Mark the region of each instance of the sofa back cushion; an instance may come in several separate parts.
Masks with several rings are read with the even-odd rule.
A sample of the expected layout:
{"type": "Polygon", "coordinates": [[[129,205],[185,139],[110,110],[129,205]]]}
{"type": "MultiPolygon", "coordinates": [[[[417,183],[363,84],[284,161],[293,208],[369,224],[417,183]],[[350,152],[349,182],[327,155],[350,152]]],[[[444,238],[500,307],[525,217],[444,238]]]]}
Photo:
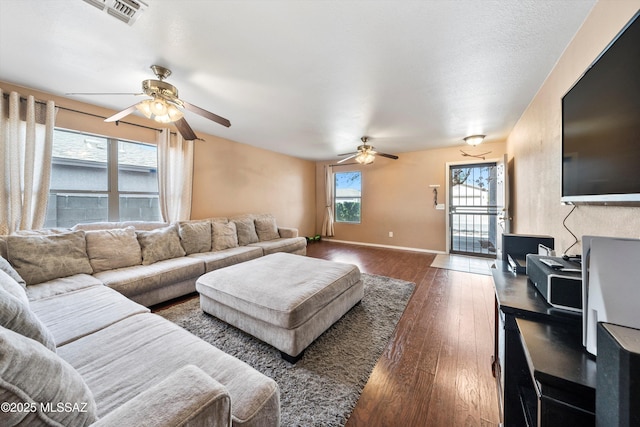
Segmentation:
{"type": "Polygon", "coordinates": [[[162,260],[180,257],[186,254],[180,243],[180,239],[175,225],[147,231],[136,231],[137,236],[142,252],[142,265],[149,265],[162,260]]]}
{"type": "MultiPolygon", "coordinates": [[[[1,286],[0,284],[0,326],[4,327],[24,336],[40,342],[50,350],[55,352],[56,348],[54,339],[51,333],[31,310],[26,295],[20,296],[8,291],[7,282],[13,280],[6,275],[0,277],[1,286]]],[[[0,275],[5,274],[0,271],[0,275]]],[[[20,286],[15,282],[15,286],[20,286]]],[[[4,350],[1,346],[0,349],[4,350]]]]}
{"type": "Polygon", "coordinates": [[[232,218],[231,221],[235,223],[237,231],[238,241],[239,246],[245,246],[252,243],[257,243],[259,240],[256,230],[253,216],[244,216],[242,217],[232,218]]]}
{"type": "Polygon", "coordinates": [[[120,229],[86,231],[85,234],[87,249],[87,254],[94,273],[109,270],[136,265],[140,265],[142,261],[142,255],[140,246],[137,239],[136,232],[132,226],[120,229]]]}
{"type": "Polygon", "coordinates": [[[28,405],[29,411],[2,411],[3,425],[56,426],[87,426],[97,420],[95,401],[91,392],[78,372],[56,354],[35,341],[0,326],[0,379],[0,403],[28,405]],[[64,407],[65,404],[78,405],[74,407],[64,407]],[[63,406],[59,407],[60,402],[63,406]]]}
{"type": "Polygon", "coordinates": [[[225,223],[221,222],[212,222],[212,248],[214,251],[218,251],[231,248],[238,246],[238,240],[235,222],[229,222],[225,223]]]}
{"type": "Polygon", "coordinates": [[[270,215],[260,215],[255,218],[254,222],[256,231],[260,241],[265,241],[277,239],[280,237],[278,232],[278,228],[274,217],[270,215]]]}
{"type": "Polygon", "coordinates": [[[45,235],[8,235],[7,244],[8,259],[18,273],[25,281],[27,285],[32,285],[58,278],[70,276],[76,274],[92,274],[93,270],[86,253],[85,231],[76,231],[64,233],[45,235]]]}
{"type": "Polygon", "coordinates": [[[192,221],[182,221],[178,222],[178,230],[182,246],[187,255],[197,253],[207,252],[211,250],[212,244],[211,222],[208,220],[196,220],[192,221]]]}

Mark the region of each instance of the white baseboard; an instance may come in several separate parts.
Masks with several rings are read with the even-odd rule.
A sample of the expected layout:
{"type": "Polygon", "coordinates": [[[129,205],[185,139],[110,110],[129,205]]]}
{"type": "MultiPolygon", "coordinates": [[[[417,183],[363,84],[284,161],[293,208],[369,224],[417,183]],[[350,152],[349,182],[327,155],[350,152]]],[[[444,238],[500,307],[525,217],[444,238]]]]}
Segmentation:
{"type": "Polygon", "coordinates": [[[322,236],[322,240],[326,241],[356,245],[368,246],[400,250],[428,253],[441,254],[446,254],[446,252],[417,248],[406,247],[380,244],[368,243],[349,241],[340,240],[323,237],[322,236]]]}

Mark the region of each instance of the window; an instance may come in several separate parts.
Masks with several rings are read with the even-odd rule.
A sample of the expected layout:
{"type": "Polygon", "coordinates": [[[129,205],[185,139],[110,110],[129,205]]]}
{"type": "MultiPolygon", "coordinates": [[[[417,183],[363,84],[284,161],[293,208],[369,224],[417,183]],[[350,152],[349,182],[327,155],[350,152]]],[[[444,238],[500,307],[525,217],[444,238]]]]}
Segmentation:
{"type": "Polygon", "coordinates": [[[336,222],[356,223],[361,223],[361,172],[357,171],[335,173],[335,198],[334,202],[335,210],[335,218],[336,222]]]}
{"type": "Polygon", "coordinates": [[[157,147],[153,145],[126,141],[57,129],[54,132],[52,167],[49,200],[45,227],[70,227],[79,223],[102,221],[150,220],[161,220],[158,199],[157,164],[157,147]]]}

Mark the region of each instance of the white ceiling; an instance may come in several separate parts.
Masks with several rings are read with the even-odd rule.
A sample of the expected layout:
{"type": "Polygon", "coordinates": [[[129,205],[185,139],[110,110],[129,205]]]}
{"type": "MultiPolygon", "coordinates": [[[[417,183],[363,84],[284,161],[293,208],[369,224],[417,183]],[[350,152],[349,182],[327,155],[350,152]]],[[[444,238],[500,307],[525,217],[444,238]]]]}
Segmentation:
{"type": "MultiPolygon", "coordinates": [[[[487,141],[505,139],[594,5],[595,0],[429,0],[418,1],[248,0],[240,1],[172,0],[148,0],[149,6],[132,27],[80,0],[0,0],[0,80],[62,95],[71,92],[141,92],[141,80],[155,78],[148,66],[158,63],[174,71],[167,81],[180,89],[180,98],[229,119],[233,125],[228,129],[188,112],[186,118],[195,130],[306,159],[321,160],[336,158],[338,153],[353,151],[365,134],[379,151],[395,153],[461,145],[464,135],[487,133],[487,141]]],[[[133,96],[75,96],[79,100],[120,111],[141,99],[133,96]]]]}

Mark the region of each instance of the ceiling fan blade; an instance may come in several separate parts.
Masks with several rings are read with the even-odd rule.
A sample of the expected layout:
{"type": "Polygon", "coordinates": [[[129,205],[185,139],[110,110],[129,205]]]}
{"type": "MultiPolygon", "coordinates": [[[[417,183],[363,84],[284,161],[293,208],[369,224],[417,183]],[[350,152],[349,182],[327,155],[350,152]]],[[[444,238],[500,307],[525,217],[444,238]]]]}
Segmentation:
{"type": "Polygon", "coordinates": [[[136,106],[139,104],[137,103],[127,108],[104,120],[106,122],[114,122],[119,120],[136,111],[136,106]]]}
{"type": "Polygon", "coordinates": [[[396,160],[399,158],[397,155],[388,154],[379,152],[378,152],[375,154],[384,157],[385,157],[396,160]]]}
{"type": "Polygon", "coordinates": [[[182,100],[180,100],[183,104],[184,108],[190,111],[208,119],[227,127],[230,127],[231,125],[230,121],[222,117],[201,108],[182,100]]]}
{"type": "Polygon", "coordinates": [[[181,118],[181,119],[175,122],[174,123],[177,129],[182,136],[184,140],[196,140],[197,136],[184,118],[181,118]]]}
{"type": "Polygon", "coordinates": [[[338,154],[338,156],[351,156],[356,155],[360,152],[357,151],[355,152],[354,152],[338,154]]]}
{"type": "Polygon", "coordinates": [[[336,162],[339,164],[344,162],[357,156],[357,153],[351,155],[350,156],[340,160],[340,161],[336,162]]]}

